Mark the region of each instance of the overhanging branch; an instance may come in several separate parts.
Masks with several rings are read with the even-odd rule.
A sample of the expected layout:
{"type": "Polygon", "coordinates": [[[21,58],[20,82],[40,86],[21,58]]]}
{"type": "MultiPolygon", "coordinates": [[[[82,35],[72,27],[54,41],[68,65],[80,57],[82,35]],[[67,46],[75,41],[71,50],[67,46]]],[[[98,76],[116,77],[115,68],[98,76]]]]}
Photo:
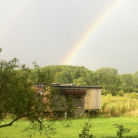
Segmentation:
{"type": "Polygon", "coordinates": [[[12,121],[6,124],[0,125],[0,128],[5,127],[12,126],[13,123],[22,118],[26,116],[24,115],[25,116],[18,117],[16,118],[12,121]]]}

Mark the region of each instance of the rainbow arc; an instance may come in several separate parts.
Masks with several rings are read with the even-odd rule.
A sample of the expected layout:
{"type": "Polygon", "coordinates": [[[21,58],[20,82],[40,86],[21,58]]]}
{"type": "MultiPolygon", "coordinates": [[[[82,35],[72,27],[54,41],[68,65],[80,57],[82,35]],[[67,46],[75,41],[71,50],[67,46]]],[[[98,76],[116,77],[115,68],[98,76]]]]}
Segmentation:
{"type": "Polygon", "coordinates": [[[68,65],[71,64],[71,63],[75,57],[79,52],[82,47],[86,44],[89,39],[90,38],[91,38],[94,32],[100,25],[101,24],[102,24],[107,17],[111,15],[114,10],[120,5],[121,1],[124,1],[122,0],[115,0],[115,2],[107,8],[106,9],[90,26],[89,28],[88,26],[88,29],[82,36],[78,42],[74,45],[72,49],[67,56],[63,62],[64,65],[68,65]]]}

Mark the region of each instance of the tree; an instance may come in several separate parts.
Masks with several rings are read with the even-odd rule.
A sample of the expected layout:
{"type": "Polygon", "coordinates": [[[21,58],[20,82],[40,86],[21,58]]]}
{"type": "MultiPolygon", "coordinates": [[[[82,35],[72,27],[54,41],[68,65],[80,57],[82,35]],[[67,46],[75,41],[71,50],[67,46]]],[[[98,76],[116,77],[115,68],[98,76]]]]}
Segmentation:
{"type": "Polygon", "coordinates": [[[138,71],[136,71],[133,76],[134,80],[134,87],[136,92],[138,92],[138,71]]]}
{"type": "Polygon", "coordinates": [[[122,89],[126,92],[133,92],[134,90],[134,85],[133,87],[134,81],[134,79],[132,74],[123,74],[119,76],[121,77],[120,78],[122,82],[122,89]]]}
{"type": "Polygon", "coordinates": [[[85,86],[86,84],[85,80],[81,77],[73,80],[73,84],[75,84],[81,86],[85,86]]]}
{"type": "Polygon", "coordinates": [[[30,73],[30,69],[25,67],[25,65],[20,65],[17,59],[15,57],[14,59],[9,61],[1,60],[0,61],[0,123],[5,119],[6,119],[6,116],[9,115],[12,117],[12,121],[8,123],[4,124],[0,124],[0,127],[0,128],[10,126],[15,122],[20,119],[24,117],[26,117],[30,122],[35,123],[37,122],[42,130],[43,127],[41,119],[45,117],[45,110],[47,109],[47,105],[43,102],[43,96],[40,94],[35,92],[34,88],[33,87],[33,81],[31,80],[30,73]]]}
{"type": "Polygon", "coordinates": [[[100,68],[102,69],[98,69],[96,72],[96,76],[95,78],[97,81],[97,83],[95,84],[103,86],[107,92],[107,93],[111,93],[113,95],[117,95],[117,93],[120,89],[121,83],[118,73],[117,69],[111,68],[100,68]]]}
{"type": "Polygon", "coordinates": [[[51,84],[53,79],[51,75],[50,69],[40,68],[39,65],[37,65],[34,61],[33,65],[34,63],[34,68],[31,72],[31,77],[33,81],[33,83],[38,85],[39,84],[50,85],[51,84]]]}
{"type": "Polygon", "coordinates": [[[72,78],[71,74],[68,70],[64,70],[61,72],[56,73],[55,78],[55,82],[58,83],[72,83],[72,78]]]}

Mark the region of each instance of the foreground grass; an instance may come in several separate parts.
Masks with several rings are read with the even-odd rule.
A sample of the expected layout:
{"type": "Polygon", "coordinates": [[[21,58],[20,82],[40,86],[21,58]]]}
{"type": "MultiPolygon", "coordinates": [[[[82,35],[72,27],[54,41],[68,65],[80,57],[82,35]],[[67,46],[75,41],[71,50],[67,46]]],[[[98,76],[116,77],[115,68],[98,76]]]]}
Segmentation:
{"type": "MultiPolygon", "coordinates": [[[[131,129],[131,132],[127,134],[126,135],[127,138],[138,138],[138,117],[118,117],[114,118],[92,118],[88,120],[89,119],[82,119],[72,120],[68,122],[66,121],[58,121],[54,123],[54,127],[56,128],[56,134],[51,136],[53,138],[77,138],[81,131],[83,126],[84,126],[84,122],[89,121],[91,122],[92,126],[90,133],[91,133],[98,138],[116,138],[116,130],[113,126],[113,124],[121,124],[125,126],[126,127],[131,129]],[[68,124],[69,122],[70,126],[68,124]]],[[[11,127],[3,128],[0,129],[0,138],[40,138],[46,138],[46,136],[44,135],[40,135],[40,134],[36,132],[31,130],[27,130],[24,132],[23,132],[27,126],[28,128],[29,122],[27,121],[19,121],[16,123],[11,127]]]]}

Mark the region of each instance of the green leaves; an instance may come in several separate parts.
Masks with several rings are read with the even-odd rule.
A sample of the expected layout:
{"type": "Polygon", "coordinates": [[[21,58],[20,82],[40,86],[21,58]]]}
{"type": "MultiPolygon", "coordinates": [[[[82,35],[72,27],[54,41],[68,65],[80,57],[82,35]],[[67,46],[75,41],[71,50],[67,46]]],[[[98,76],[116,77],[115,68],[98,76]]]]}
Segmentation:
{"type": "Polygon", "coordinates": [[[123,125],[119,124],[115,124],[113,125],[116,129],[117,127],[116,133],[119,138],[122,138],[124,134],[128,133],[128,131],[129,133],[131,129],[125,128],[123,125]]]}
{"type": "Polygon", "coordinates": [[[1,127],[11,126],[12,124],[19,119],[23,117],[26,117],[29,121],[34,122],[44,118],[45,116],[46,104],[44,104],[43,96],[37,93],[33,87],[33,81],[31,76],[30,75],[31,70],[24,65],[20,65],[17,59],[15,58],[9,61],[1,60],[0,63],[0,120],[2,120],[6,118],[7,114],[12,116],[14,121],[12,121],[13,123],[10,123],[2,126],[0,124],[0,128],[1,127]]]}
{"type": "Polygon", "coordinates": [[[95,137],[91,134],[89,134],[90,129],[92,126],[90,122],[85,122],[84,126],[81,133],[79,134],[79,138],[93,138],[95,137]]]}

